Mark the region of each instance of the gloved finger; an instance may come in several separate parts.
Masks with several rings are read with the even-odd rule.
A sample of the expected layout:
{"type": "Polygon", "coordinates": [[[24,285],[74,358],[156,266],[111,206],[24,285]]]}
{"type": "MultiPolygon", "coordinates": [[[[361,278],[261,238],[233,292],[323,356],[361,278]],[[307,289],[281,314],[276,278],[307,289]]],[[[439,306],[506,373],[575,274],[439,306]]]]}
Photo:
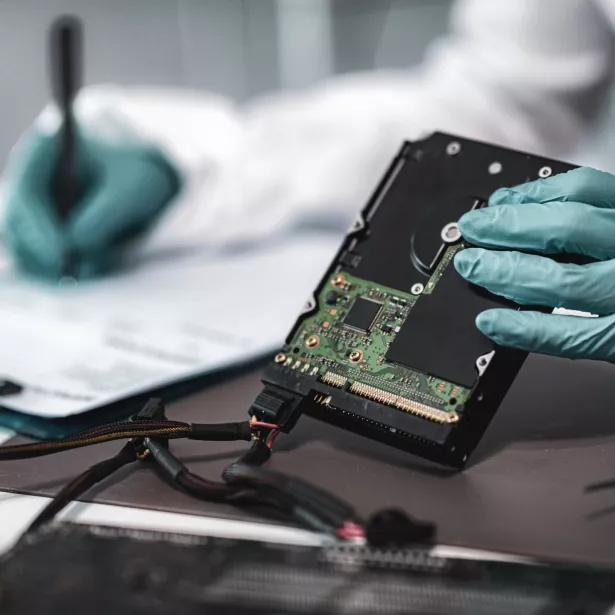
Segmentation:
{"type": "MultiPolygon", "coordinates": [[[[70,246],[64,223],[59,219],[54,199],[53,180],[57,164],[58,142],[57,134],[44,134],[32,129],[22,140],[11,156],[6,171],[6,213],[4,221],[4,230],[5,240],[14,255],[18,265],[21,269],[39,277],[57,278],[60,273],[63,254],[70,246]]],[[[87,156],[79,155],[79,182],[84,183],[87,178],[87,156]]],[[[78,143],[82,153],[85,140],[80,137],[78,143]]]]}
{"type": "Polygon", "coordinates": [[[34,253],[27,244],[20,244],[12,247],[12,251],[13,257],[18,269],[25,274],[56,284],[62,274],[62,261],[55,259],[51,260],[49,259],[41,258],[39,254],[34,253]]]}
{"type": "Polygon", "coordinates": [[[99,277],[116,269],[120,263],[121,259],[121,254],[116,250],[100,250],[98,251],[78,254],[75,265],[75,277],[80,280],[87,280],[99,277]]]}
{"type": "Polygon", "coordinates": [[[35,264],[45,264],[44,269],[51,271],[59,271],[61,266],[63,252],[66,244],[66,239],[62,230],[57,223],[50,203],[34,194],[16,194],[9,190],[7,201],[7,211],[4,223],[4,234],[7,245],[16,256],[35,264]]]}
{"type": "Polygon", "coordinates": [[[561,264],[549,258],[540,256],[508,251],[498,252],[476,248],[471,248],[462,251],[456,255],[454,262],[455,268],[468,281],[483,287],[493,293],[524,305],[540,305],[592,312],[598,314],[615,314],[615,298],[612,282],[615,278],[615,261],[596,262],[587,265],[561,264]]]}
{"type": "MultiPolygon", "coordinates": [[[[21,271],[36,278],[50,281],[55,284],[63,274],[63,253],[57,258],[42,257],[31,250],[31,246],[26,243],[15,246],[12,251],[16,264],[21,271]]],[[[79,254],[71,270],[71,276],[78,280],[87,280],[99,277],[117,268],[120,261],[120,254],[116,251],[102,250],[94,253],[79,254]]]]}
{"type": "Polygon", "coordinates": [[[12,191],[28,196],[34,196],[40,199],[44,195],[48,194],[56,163],[57,140],[56,135],[44,134],[37,131],[33,131],[26,135],[11,155],[5,173],[6,177],[10,178],[10,186],[12,191]]]}
{"type": "Polygon", "coordinates": [[[503,188],[493,193],[489,200],[489,205],[494,206],[507,204],[538,203],[543,203],[555,201],[576,201],[600,207],[609,208],[615,207],[615,175],[587,167],[582,167],[571,171],[509,188],[503,188]]]}
{"type": "Polygon", "coordinates": [[[476,318],[476,324],[479,330],[498,344],[527,351],[576,359],[591,359],[611,361],[615,360],[615,315],[592,318],[576,316],[545,314],[536,312],[496,309],[483,312],[476,318]]]}
{"type": "Polygon", "coordinates": [[[79,208],[71,222],[70,235],[77,249],[83,251],[94,251],[121,243],[124,238],[141,230],[144,225],[152,223],[167,201],[173,197],[177,189],[176,179],[172,177],[166,166],[158,162],[157,156],[148,154],[136,155],[127,151],[125,155],[116,156],[110,164],[106,164],[96,176],[93,187],[80,204],[79,208]]]}
{"type": "Polygon", "coordinates": [[[502,205],[497,207],[474,210],[463,215],[458,222],[459,229],[466,240],[481,247],[507,248],[553,254],[561,252],[575,253],[602,259],[615,258],[615,209],[601,209],[583,203],[571,202],[553,202],[543,204],[535,203],[516,205],[502,205]]]}

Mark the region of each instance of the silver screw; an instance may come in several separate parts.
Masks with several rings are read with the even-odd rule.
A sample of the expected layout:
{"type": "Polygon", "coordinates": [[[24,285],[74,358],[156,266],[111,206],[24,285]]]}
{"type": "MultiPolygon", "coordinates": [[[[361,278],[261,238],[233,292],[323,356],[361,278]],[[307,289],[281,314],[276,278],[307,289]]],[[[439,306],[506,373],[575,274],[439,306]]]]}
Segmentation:
{"type": "Polygon", "coordinates": [[[423,292],[424,288],[423,284],[417,283],[411,287],[411,293],[414,295],[419,295],[423,292]]]}
{"type": "Polygon", "coordinates": [[[457,241],[461,238],[461,234],[459,230],[456,222],[451,222],[444,226],[441,232],[441,239],[446,243],[453,243],[457,241]]]}
{"type": "Polygon", "coordinates": [[[538,173],[540,178],[546,178],[552,175],[552,170],[550,167],[546,166],[540,169],[538,173]]]}
{"type": "Polygon", "coordinates": [[[502,172],[503,168],[502,164],[501,163],[496,161],[490,164],[488,170],[491,175],[496,175],[502,172]]]}
{"type": "Polygon", "coordinates": [[[454,156],[458,154],[461,150],[461,144],[458,142],[454,141],[454,142],[449,143],[446,149],[447,154],[450,156],[454,156]]]}
{"type": "Polygon", "coordinates": [[[495,354],[495,350],[490,352],[477,358],[476,365],[479,375],[482,376],[490,363],[492,359],[495,354]]]}

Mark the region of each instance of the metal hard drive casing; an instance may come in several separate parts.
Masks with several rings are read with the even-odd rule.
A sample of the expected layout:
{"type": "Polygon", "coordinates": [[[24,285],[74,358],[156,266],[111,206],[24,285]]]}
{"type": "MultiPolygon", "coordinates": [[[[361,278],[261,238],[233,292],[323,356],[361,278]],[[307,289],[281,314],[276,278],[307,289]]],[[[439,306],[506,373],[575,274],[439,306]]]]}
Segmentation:
{"type": "Polygon", "coordinates": [[[350,229],[334,259],[290,333],[278,357],[267,366],[262,379],[265,386],[261,399],[276,400],[272,415],[287,431],[302,412],[443,464],[462,467],[481,438],[525,360],[527,353],[498,346],[479,332],[474,323],[477,314],[492,307],[542,310],[546,308],[519,306],[470,284],[458,276],[451,261],[443,270],[432,294],[418,297],[392,341],[383,363],[400,361],[426,375],[464,384],[471,393],[458,412],[456,422],[436,422],[396,407],[389,395],[367,397],[355,394],[343,379],[323,378],[322,370],[296,368],[302,357],[294,358],[292,344],[303,323],[321,306],[324,288],[338,275],[368,280],[376,287],[409,294],[427,285],[437,264],[440,236],[469,209],[485,206],[490,195],[498,188],[509,187],[573,169],[571,165],[436,132],[424,141],[404,144],[371,198],[350,229]],[[287,353],[292,360],[280,361],[287,353]]]}

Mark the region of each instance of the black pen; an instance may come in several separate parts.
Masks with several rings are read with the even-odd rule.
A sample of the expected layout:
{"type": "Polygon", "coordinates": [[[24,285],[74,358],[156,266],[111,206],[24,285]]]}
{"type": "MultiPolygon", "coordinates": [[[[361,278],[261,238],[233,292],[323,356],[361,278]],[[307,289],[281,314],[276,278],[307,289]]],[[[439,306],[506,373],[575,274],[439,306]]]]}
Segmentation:
{"type": "MultiPolygon", "coordinates": [[[[57,167],[53,181],[53,194],[59,219],[62,224],[66,223],[78,200],[77,157],[78,153],[77,126],[74,113],[74,101],[81,87],[82,75],[82,52],[83,38],[81,21],[76,17],[64,16],[59,18],[52,24],[49,39],[50,78],[53,98],[60,114],[61,122],[58,137],[57,167]]],[[[70,277],[74,274],[77,263],[77,256],[73,250],[67,250],[62,259],[61,277],[70,277]]]]}

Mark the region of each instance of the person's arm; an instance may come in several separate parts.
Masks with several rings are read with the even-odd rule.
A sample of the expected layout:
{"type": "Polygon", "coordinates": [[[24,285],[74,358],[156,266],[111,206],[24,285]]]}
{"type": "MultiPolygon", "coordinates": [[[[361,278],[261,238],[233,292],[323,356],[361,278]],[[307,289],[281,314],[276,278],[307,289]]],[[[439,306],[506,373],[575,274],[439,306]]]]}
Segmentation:
{"type": "MultiPolygon", "coordinates": [[[[381,72],[335,78],[308,91],[272,96],[242,111],[229,109],[222,120],[207,120],[208,107],[188,113],[172,103],[151,117],[161,134],[155,135],[186,177],[185,196],[169,212],[150,238],[150,247],[175,242],[220,242],[230,240],[250,240],[309,219],[343,219],[345,225],[364,203],[404,138],[414,139],[431,130],[442,130],[546,155],[562,156],[576,145],[597,113],[603,92],[610,81],[612,35],[605,16],[589,0],[559,0],[555,3],[529,0],[464,0],[455,6],[450,34],[432,48],[424,65],[413,71],[381,72]]],[[[153,101],[135,94],[133,98],[135,114],[153,101]]]]}
{"type": "Polygon", "coordinates": [[[215,97],[181,92],[118,88],[99,88],[84,92],[81,117],[105,130],[134,134],[159,146],[180,174],[182,189],[171,207],[167,208],[142,247],[149,250],[195,245],[215,246],[234,241],[252,241],[307,221],[347,223],[364,203],[404,139],[414,139],[436,129],[551,156],[561,156],[575,146],[596,114],[611,72],[611,32],[607,20],[590,0],[559,0],[553,3],[534,0],[463,0],[454,7],[450,34],[432,47],[424,64],[413,71],[380,72],[338,77],[307,91],[270,96],[242,109],[215,97]]]}

